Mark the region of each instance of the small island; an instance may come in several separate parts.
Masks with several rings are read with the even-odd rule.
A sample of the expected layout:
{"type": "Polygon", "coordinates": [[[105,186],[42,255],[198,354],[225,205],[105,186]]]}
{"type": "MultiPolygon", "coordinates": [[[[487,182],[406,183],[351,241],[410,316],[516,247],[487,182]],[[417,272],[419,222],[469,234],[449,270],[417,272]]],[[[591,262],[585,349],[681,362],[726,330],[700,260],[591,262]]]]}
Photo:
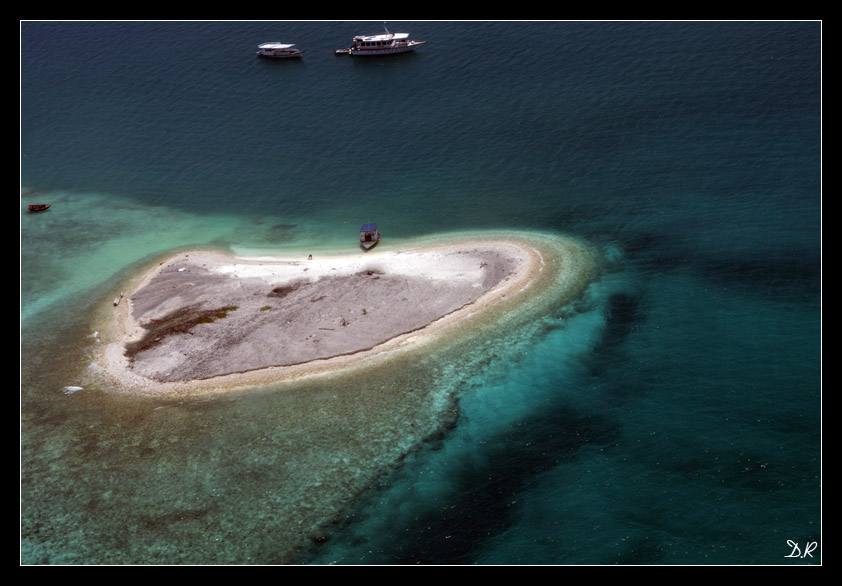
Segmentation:
{"type": "Polygon", "coordinates": [[[182,252],[160,263],[134,286],[133,291],[116,301],[116,335],[104,345],[102,360],[105,372],[116,381],[123,392],[161,396],[221,390],[296,379],[337,370],[435,339],[437,335],[462,325],[529,288],[545,262],[539,250],[523,242],[491,239],[395,250],[383,250],[342,256],[238,257],[211,251],[182,252]]]}

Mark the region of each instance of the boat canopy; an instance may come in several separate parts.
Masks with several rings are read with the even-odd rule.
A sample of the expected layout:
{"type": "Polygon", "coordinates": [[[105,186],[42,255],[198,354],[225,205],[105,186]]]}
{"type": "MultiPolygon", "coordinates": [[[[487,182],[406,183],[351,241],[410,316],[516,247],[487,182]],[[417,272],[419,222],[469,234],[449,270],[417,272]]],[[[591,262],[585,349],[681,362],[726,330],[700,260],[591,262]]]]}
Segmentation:
{"type": "Polygon", "coordinates": [[[369,35],[362,35],[354,37],[354,41],[363,41],[368,42],[377,41],[400,40],[404,40],[409,37],[409,33],[390,33],[384,33],[369,35]]]}
{"type": "Polygon", "coordinates": [[[373,232],[377,230],[377,227],[375,223],[373,223],[363,224],[360,230],[362,232],[373,232]]]}
{"type": "Polygon", "coordinates": [[[262,44],[257,48],[266,49],[285,49],[290,48],[294,46],[294,44],[287,44],[275,42],[266,43],[262,44]]]}

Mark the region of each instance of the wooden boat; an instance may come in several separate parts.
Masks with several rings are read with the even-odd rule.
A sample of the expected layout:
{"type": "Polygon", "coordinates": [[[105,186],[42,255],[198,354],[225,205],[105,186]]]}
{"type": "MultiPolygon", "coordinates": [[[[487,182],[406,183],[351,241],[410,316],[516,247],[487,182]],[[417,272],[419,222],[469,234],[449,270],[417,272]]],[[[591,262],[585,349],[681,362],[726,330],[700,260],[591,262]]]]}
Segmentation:
{"type": "Polygon", "coordinates": [[[30,204],[27,209],[31,212],[35,212],[44,211],[51,207],[51,204],[30,204]]]}
{"type": "Polygon", "coordinates": [[[362,225],[360,232],[360,244],[366,251],[376,245],[380,240],[381,233],[377,231],[377,227],[375,223],[369,223],[362,225]]]}

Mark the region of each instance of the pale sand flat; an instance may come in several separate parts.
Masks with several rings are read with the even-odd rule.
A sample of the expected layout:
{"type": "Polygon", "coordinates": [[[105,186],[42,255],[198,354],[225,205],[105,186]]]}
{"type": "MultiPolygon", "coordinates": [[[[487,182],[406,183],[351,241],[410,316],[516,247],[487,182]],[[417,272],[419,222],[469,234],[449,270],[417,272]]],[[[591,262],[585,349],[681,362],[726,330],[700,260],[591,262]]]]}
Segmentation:
{"type": "Polygon", "coordinates": [[[101,357],[105,372],[118,383],[122,391],[160,396],[217,391],[326,373],[434,339],[436,335],[475,316],[526,289],[544,264],[540,251],[522,242],[486,240],[430,247],[311,258],[244,258],[203,251],[178,254],[151,270],[117,308],[119,339],[106,344],[101,357]]]}

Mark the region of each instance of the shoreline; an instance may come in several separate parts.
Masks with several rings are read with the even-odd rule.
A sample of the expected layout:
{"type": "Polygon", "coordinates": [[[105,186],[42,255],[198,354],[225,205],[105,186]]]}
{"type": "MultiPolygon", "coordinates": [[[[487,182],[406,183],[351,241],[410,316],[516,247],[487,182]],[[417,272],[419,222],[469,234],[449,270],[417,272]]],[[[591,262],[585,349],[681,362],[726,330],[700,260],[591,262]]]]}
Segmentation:
{"type": "MultiPolygon", "coordinates": [[[[385,474],[426,440],[443,434],[459,419],[459,395],[465,382],[488,367],[488,361],[518,359],[518,339],[531,338],[559,308],[579,298],[595,274],[596,256],[588,244],[566,236],[539,233],[507,234],[484,232],[453,238],[442,244],[440,235],[383,248],[375,254],[323,256],[325,261],[346,261],[348,274],[357,272],[352,263],[396,256],[405,265],[394,269],[409,273],[424,268],[407,261],[413,252],[441,253],[481,248],[521,255],[515,271],[473,301],[423,327],[352,355],[186,383],[154,383],[139,376],[134,387],[125,383],[132,371],[105,372],[95,364],[88,371],[99,391],[140,399],[138,412],[149,418],[151,444],[168,456],[173,465],[164,472],[182,481],[182,462],[198,463],[201,476],[206,462],[223,479],[243,473],[275,501],[267,510],[256,510],[247,502],[237,515],[248,520],[243,529],[243,544],[262,531],[271,531],[274,555],[280,563],[295,563],[302,551],[328,537],[343,508],[363,493],[379,475],[385,474]],[[230,436],[247,443],[253,462],[241,463],[241,452],[227,453],[230,436]],[[217,403],[214,398],[242,397],[248,400],[217,403]]],[[[97,352],[115,351],[120,360],[124,339],[115,329],[140,327],[128,304],[136,293],[170,268],[170,276],[186,275],[178,261],[205,253],[181,248],[177,253],[147,261],[124,279],[126,295],[115,308],[110,293],[96,310],[96,325],[103,325],[97,352]]],[[[216,251],[207,253],[229,271],[236,267],[243,279],[257,277],[247,271],[272,274],[270,263],[293,263],[304,272],[307,255],[245,256],[216,251]]],[[[121,463],[130,462],[137,449],[131,446],[128,459],[114,453],[121,463]]],[[[169,498],[179,501],[182,484],[169,498]]],[[[125,402],[116,401],[116,408],[124,410],[125,402]]],[[[237,481],[225,484],[237,491],[237,481]]],[[[438,272],[448,267],[431,265],[438,272]]]]}
{"type": "MultiPolygon", "coordinates": [[[[161,398],[229,392],[244,388],[293,383],[313,377],[340,374],[358,366],[376,365],[398,353],[424,346],[491,316],[492,310],[516,301],[533,286],[547,261],[537,242],[522,238],[479,235],[477,238],[438,244],[411,244],[398,250],[384,249],[357,254],[321,255],[309,261],[305,255],[241,256],[206,250],[181,251],[160,262],[135,282],[128,293],[106,314],[113,327],[105,327],[104,331],[114,331],[113,339],[105,340],[97,360],[112,392],[161,398]],[[142,297],[157,283],[159,291],[165,286],[174,291],[189,286],[196,288],[198,278],[208,277],[226,276],[225,285],[210,281],[208,287],[218,285],[224,295],[249,283],[279,290],[278,296],[286,296],[303,284],[325,283],[315,299],[346,285],[336,279],[337,274],[344,279],[376,279],[368,284],[376,294],[380,279],[399,278],[411,282],[405,290],[422,302],[426,296],[447,297],[451,301],[441,309],[431,308],[412,323],[393,316],[395,331],[337,352],[307,357],[284,364],[271,364],[220,372],[178,380],[165,380],[138,373],[125,353],[127,344],[136,343],[144,337],[150,315],[160,315],[176,308],[169,292],[155,298],[159,303],[142,297]],[[494,267],[494,276],[483,275],[484,285],[478,286],[477,262],[478,258],[501,259],[494,267]],[[481,289],[476,296],[470,291],[481,289]],[[304,283],[300,278],[308,273],[304,283]]],[[[219,319],[217,324],[202,324],[203,331],[216,326],[218,331],[228,335],[235,320],[219,319]]],[[[332,327],[313,325],[311,329],[319,334],[332,334],[344,328],[332,327]]],[[[147,360],[151,368],[171,359],[162,355],[147,360]]],[[[363,315],[375,325],[375,311],[363,309],[363,315]]],[[[193,332],[181,336],[182,343],[194,343],[193,332]]],[[[259,340],[250,347],[263,350],[264,342],[259,340]]],[[[273,329],[272,343],[283,333],[273,329]]],[[[309,305],[299,300],[296,309],[309,305]]],[[[381,309],[385,312],[389,304],[384,301],[381,309]]],[[[230,314],[246,314],[238,309],[230,314]]]]}

